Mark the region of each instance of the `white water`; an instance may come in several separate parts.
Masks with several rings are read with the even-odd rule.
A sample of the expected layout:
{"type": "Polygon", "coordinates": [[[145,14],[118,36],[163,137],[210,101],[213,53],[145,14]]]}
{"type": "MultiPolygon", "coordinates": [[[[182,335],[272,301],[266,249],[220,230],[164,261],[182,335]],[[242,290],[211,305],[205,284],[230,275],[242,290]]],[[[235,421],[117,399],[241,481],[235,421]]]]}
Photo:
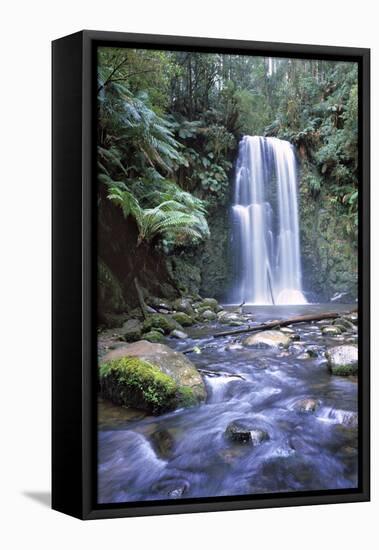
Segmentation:
{"type": "Polygon", "coordinates": [[[233,244],[237,267],[237,275],[232,298],[233,302],[265,305],[269,304],[286,305],[307,303],[302,291],[302,281],[298,217],[296,160],[291,143],[275,138],[266,138],[255,136],[244,136],[240,143],[236,171],[234,202],[232,209],[233,221],[233,244]]]}

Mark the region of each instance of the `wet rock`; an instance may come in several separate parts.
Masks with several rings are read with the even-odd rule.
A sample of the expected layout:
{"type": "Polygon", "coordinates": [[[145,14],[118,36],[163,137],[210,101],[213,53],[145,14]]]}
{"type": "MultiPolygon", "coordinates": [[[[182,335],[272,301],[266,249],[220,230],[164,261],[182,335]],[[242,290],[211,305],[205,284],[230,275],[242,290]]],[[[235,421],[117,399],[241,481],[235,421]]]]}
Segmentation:
{"type": "Polygon", "coordinates": [[[125,341],[129,342],[133,342],[139,340],[142,334],[142,323],[137,319],[130,319],[124,323],[121,331],[123,335],[125,341]]]}
{"type": "Polygon", "coordinates": [[[151,315],[144,321],[143,326],[143,331],[148,332],[157,328],[162,329],[166,335],[167,334],[176,329],[181,330],[182,326],[170,316],[156,313],[151,315]]]}
{"type": "Polygon", "coordinates": [[[288,327],[282,327],[280,330],[283,334],[288,335],[293,341],[297,341],[300,340],[300,336],[295,330],[288,327]]]}
{"type": "Polygon", "coordinates": [[[174,446],[174,440],[172,436],[168,430],[156,430],[151,436],[151,438],[154,449],[159,457],[166,459],[170,457],[172,453],[174,446]]]}
{"type": "Polygon", "coordinates": [[[172,331],[169,336],[178,339],[184,339],[188,338],[188,334],[183,331],[181,331],[176,329],[172,331]]]}
{"type": "Polygon", "coordinates": [[[184,327],[193,325],[194,322],[192,318],[187,314],[183,312],[177,312],[172,315],[172,318],[184,327]]]}
{"type": "Polygon", "coordinates": [[[355,312],[349,314],[344,316],[344,317],[350,321],[355,325],[359,324],[358,323],[358,314],[355,312]]]}
{"type": "Polygon", "coordinates": [[[337,327],[330,325],[329,325],[322,328],[322,334],[325,336],[337,336],[341,334],[341,330],[337,327]]]}
{"type": "Polygon", "coordinates": [[[175,310],[181,312],[185,313],[190,316],[190,317],[194,315],[194,309],[193,309],[191,301],[187,298],[182,297],[178,299],[173,302],[173,306],[175,310]]]}
{"type": "Polygon", "coordinates": [[[315,358],[323,355],[324,351],[324,349],[320,346],[315,345],[311,345],[306,348],[306,351],[309,356],[315,358]]]}
{"type": "Polygon", "coordinates": [[[201,303],[201,307],[206,307],[204,308],[210,309],[214,311],[217,311],[219,307],[218,301],[216,299],[212,298],[204,298],[201,303]]]}
{"type": "Polygon", "coordinates": [[[141,340],[109,352],[101,359],[100,370],[100,378],[103,396],[118,404],[159,412],[195,405],[206,400],[206,389],[201,376],[195,366],[184,354],[174,351],[166,345],[141,340]],[[129,382],[129,361],[135,358],[145,364],[132,364],[134,375],[133,380],[129,382]],[[119,363],[120,359],[125,359],[124,363],[119,363]]]}
{"type": "Polygon", "coordinates": [[[334,322],[334,325],[338,326],[342,326],[346,329],[355,331],[356,330],[356,326],[347,318],[345,317],[341,317],[334,322]]]}
{"type": "Polygon", "coordinates": [[[327,359],[329,367],[333,375],[346,376],[358,374],[358,347],[355,345],[340,345],[328,349],[325,355],[327,359]]]}
{"type": "Polygon", "coordinates": [[[343,325],[339,323],[337,324],[333,324],[333,327],[338,328],[341,334],[342,333],[343,333],[347,331],[347,328],[343,325]]]}
{"type": "Polygon", "coordinates": [[[298,412],[307,413],[312,413],[316,411],[319,406],[319,402],[317,400],[310,398],[307,398],[300,400],[295,404],[295,408],[298,412]]]}
{"type": "Polygon", "coordinates": [[[169,479],[165,479],[159,481],[152,486],[152,492],[158,493],[162,495],[166,495],[170,498],[178,498],[183,496],[188,491],[190,486],[187,480],[183,480],[169,479]]]}
{"type": "Polygon", "coordinates": [[[260,444],[269,439],[269,435],[266,431],[259,428],[249,423],[244,420],[237,420],[230,423],[227,427],[225,433],[226,437],[234,442],[241,443],[248,443],[254,446],[260,445],[260,444]]]}
{"type": "Polygon", "coordinates": [[[292,329],[288,327],[283,327],[279,330],[284,334],[291,335],[296,334],[295,330],[292,329]]]}
{"type": "Polygon", "coordinates": [[[146,312],[152,314],[158,313],[156,312],[158,311],[154,308],[148,305],[146,305],[146,312]]]}
{"type": "Polygon", "coordinates": [[[160,331],[156,330],[151,330],[143,335],[144,340],[146,340],[149,342],[156,343],[160,342],[164,339],[164,335],[160,331]]]}
{"type": "Polygon", "coordinates": [[[215,320],[217,317],[216,313],[213,311],[209,309],[207,309],[201,313],[201,317],[203,320],[210,321],[215,320]]]}
{"type": "Polygon", "coordinates": [[[304,352],[304,345],[303,343],[299,343],[297,344],[292,344],[288,349],[291,353],[295,354],[299,354],[304,352]]]}
{"type": "Polygon", "coordinates": [[[244,319],[239,315],[233,312],[228,312],[222,311],[224,312],[220,312],[217,316],[220,323],[225,324],[232,326],[235,323],[243,324],[244,319]]]}
{"type": "Polygon", "coordinates": [[[257,333],[247,337],[243,342],[244,345],[248,347],[279,348],[288,348],[291,342],[291,338],[289,336],[282,333],[278,330],[270,330],[257,333]]]}

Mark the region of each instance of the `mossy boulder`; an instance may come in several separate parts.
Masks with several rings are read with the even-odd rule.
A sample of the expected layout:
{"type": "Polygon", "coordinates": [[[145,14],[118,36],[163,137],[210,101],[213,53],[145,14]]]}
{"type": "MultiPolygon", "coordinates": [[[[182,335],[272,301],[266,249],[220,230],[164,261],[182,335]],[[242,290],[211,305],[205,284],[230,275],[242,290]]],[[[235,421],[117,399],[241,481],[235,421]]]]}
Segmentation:
{"type": "Polygon", "coordinates": [[[183,312],[177,312],[172,315],[172,319],[173,319],[177,322],[184,327],[193,325],[194,322],[192,318],[187,314],[183,312]]]}
{"type": "Polygon", "coordinates": [[[178,387],[174,380],[152,364],[136,357],[125,357],[101,363],[100,371],[100,383],[102,395],[118,405],[135,407],[157,414],[176,407],[178,387]]]}
{"type": "Polygon", "coordinates": [[[212,321],[216,319],[217,317],[216,313],[210,309],[205,309],[207,310],[202,311],[201,315],[201,319],[207,321],[212,321]]]}
{"type": "Polygon", "coordinates": [[[188,315],[189,316],[193,316],[194,312],[191,301],[190,299],[184,297],[176,299],[173,303],[173,308],[178,312],[182,312],[188,315]]]}
{"type": "Polygon", "coordinates": [[[201,307],[206,309],[210,309],[214,311],[218,311],[219,305],[217,300],[213,298],[204,298],[201,303],[201,307]]]}
{"type": "Polygon", "coordinates": [[[160,342],[164,339],[164,336],[161,331],[157,330],[152,330],[144,334],[143,338],[149,342],[155,343],[160,342]]]}
{"type": "Polygon", "coordinates": [[[104,397],[110,399],[118,405],[130,406],[148,411],[156,414],[182,407],[187,407],[196,405],[206,400],[206,389],[201,376],[191,361],[182,353],[174,351],[166,345],[142,340],[108,352],[102,359],[100,367],[100,379],[101,391],[104,397]],[[133,371],[128,370],[129,365],[133,365],[133,371]],[[140,386],[135,389],[138,379],[140,386]],[[138,362],[129,362],[134,358],[138,362]],[[131,382],[129,377],[133,374],[131,382]],[[164,375],[163,379],[160,375],[164,375]]]}
{"type": "Polygon", "coordinates": [[[172,317],[168,315],[156,313],[157,314],[152,314],[144,321],[143,326],[143,331],[148,332],[154,329],[158,328],[163,330],[165,334],[168,334],[175,329],[180,330],[182,329],[182,326],[172,317]]]}
{"type": "Polygon", "coordinates": [[[341,345],[328,349],[325,355],[327,359],[329,368],[334,375],[344,376],[355,375],[358,373],[358,347],[355,345],[341,345]]]}

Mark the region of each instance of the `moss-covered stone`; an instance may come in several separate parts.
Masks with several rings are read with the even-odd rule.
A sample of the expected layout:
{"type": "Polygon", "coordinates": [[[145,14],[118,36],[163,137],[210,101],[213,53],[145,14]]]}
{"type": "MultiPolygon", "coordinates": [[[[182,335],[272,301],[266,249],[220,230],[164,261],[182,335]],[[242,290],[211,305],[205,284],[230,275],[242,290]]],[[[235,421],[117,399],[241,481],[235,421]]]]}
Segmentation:
{"type": "Polygon", "coordinates": [[[102,395],[118,405],[129,406],[142,409],[156,414],[173,409],[177,405],[178,399],[177,393],[178,389],[177,385],[172,378],[150,363],[135,357],[122,357],[122,358],[100,364],[100,383],[102,395]]]}
{"type": "Polygon", "coordinates": [[[327,359],[329,368],[333,375],[343,376],[356,375],[358,372],[358,349],[356,345],[341,345],[328,349],[325,355],[327,359]]]}
{"type": "Polygon", "coordinates": [[[182,327],[175,319],[168,315],[155,313],[157,314],[152,314],[144,321],[143,326],[143,331],[148,332],[153,329],[158,328],[163,330],[165,334],[169,334],[171,331],[177,329],[181,331],[182,327]]]}
{"type": "MultiPolygon", "coordinates": [[[[172,349],[165,345],[157,343],[153,343],[144,340],[118,348],[109,352],[102,358],[102,363],[108,363],[119,360],[125,357],[129,358],[134,357],[146,362],[152,365],[161,372],[170,377],[176,383],[176,397],[169,407],[174,408],[188,406],[201,403],[206,399],[206,391],[204,383],[200,374],[193,363],[182,353],[173,351],[172,349]]],[[[138,406],[138,399],[135,407],[140,408],[145,407],[144,402],[138,406]]],[[[112,394],[107,392],[108,398],[112,399],[112,394]]]]}
{"type": "Polygon", "coordinates": [[[164,335],[160,331],[156,330],[151,330],[143,335],[143,339],[154,343],[160,342],[164,339],[164,335]]]}
{"type": "Polygon", "coordinates": [[[214,311],[217,311],[219,306],[217,300],[213,298],[207,298],[203,299],[201,307],[206,309],[210,309],[214,311]]]}
{"type": "Polygon", "coordinates": [[[172,315],[173,319],[177,322],[184,327],[193,325],[193,320],[190,316],[183,312],[177,312],[172,315]]]}

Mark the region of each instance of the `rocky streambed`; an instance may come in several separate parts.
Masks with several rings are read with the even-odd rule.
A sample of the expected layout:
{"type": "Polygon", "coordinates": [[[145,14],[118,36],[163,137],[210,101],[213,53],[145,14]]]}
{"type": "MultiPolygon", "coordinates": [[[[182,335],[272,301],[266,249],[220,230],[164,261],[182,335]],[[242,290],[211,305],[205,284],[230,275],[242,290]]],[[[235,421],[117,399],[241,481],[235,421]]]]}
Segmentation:
{"type": "Polygon", "coordinates": [[[222,308],[215,300],[185,297],[169,304],[158,298],[150,299],[148,317],[144,320],[137,309],[119,328],[99,333],[100,395],[98,414],[98,501],[103,503],[348,488],[357,487],[357,314],[344,315],[355,306],[343,305],[274,306],[243,308],[222,308]],[[214,338],[214,334],[229,328],[242,328],[303,313],[333,311],[338,307],[341,313],[338,319],[298,324],[278,329],[214,338]]]}

